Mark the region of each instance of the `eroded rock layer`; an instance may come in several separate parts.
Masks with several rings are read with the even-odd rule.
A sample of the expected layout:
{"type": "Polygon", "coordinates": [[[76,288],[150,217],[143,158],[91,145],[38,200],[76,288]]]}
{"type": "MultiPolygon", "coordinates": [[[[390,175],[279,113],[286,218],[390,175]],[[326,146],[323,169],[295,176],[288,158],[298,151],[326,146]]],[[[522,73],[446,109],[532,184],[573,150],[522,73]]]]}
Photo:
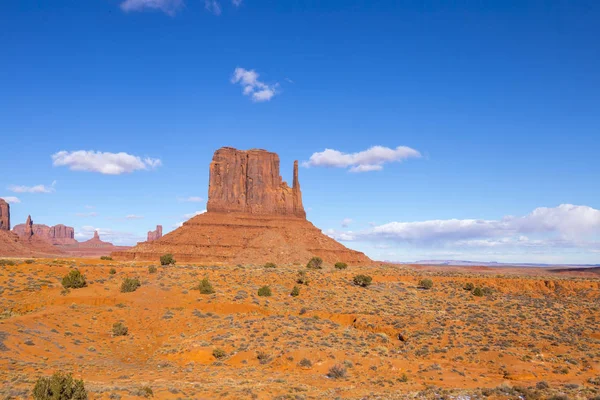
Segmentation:
{"type": "Polygon", "coordinates": [[[5,200],[1,199],[0,200],[0,230],[6,231],[10,231],[10,205],[5,200]]]}
{"type": "MultiPolygon", "coordinates": [[[[31,224],[31,230],[35,236],[39,237],[39,238],[48,240],[50,243],[58,245],[67,245],[76,244],[77,242],[74,237],[74,228],[60,224],[53,226],[49,226],[41,224],[31,224]]],[[[29,234],[28,223],[24,224],[19,224],[14,226],[13,231],[21,237],[27,237],[29,234]]]]}
{"type": "Polygon", "coordinates": [[[156,230],[154,231],[149,231],[147,234],[147,241],[149,242],[160,239],[162,236],[162,225],[157,225],[156,230]]]}

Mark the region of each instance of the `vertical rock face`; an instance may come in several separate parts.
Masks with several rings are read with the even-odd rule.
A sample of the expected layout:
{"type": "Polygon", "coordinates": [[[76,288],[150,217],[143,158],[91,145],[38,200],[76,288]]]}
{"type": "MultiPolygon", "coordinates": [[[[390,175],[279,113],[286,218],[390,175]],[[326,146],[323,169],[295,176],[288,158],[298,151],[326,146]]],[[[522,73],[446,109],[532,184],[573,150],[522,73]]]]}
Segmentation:
{"type": "Polygon", "coordinates": [[[100,240],[99,233],[97,230],[93,232],[95,233],[94,234],[93,239],[98,240],[100,240]]]}
{"type": "Polygon", "coordinates": [[[162,236],[162,225],[157,225],[156,230],[154,231],[149,231],[147,235],[147,242],[149,242],[160,239],[162,236]]]}
{"type": "MultiPolygon", "coordinates": [[[[31,224],[31,230],[35,236],[48,241],[54,244],[73,244],[77,243],[74,237],[74,228],[59,224],[51,227],[43,224],[31,224]]],[[[14,226],[13,231],[15,233],[22,237],[30,237],[31,235],[27,233],[27,224],[19,224],[14,226]]]]}
{"type": "Polygon", "coordinates": [[[0,230],[10,231],[10,206],[5,200],[1,199],[0,200],[0,230]]]}
{"type": "Polygon", "coordinates": [[[283,215],[307,218],[303,208],[298,173],[298,162],[294,162],[294,176],[292,189],[282,179],[279,171],[280,161],[278,155],[274,153],[258,149],[242,151],[227,147],[216,150],[210,165],[209,194],[207,206],[207,212],[239,212],[262,215],[283,215]]]}
{"type": "Polygon", "coordinates": [[[29,215],[27,219],[25,224],[24,237],[29,238],[33,236],[34,235],[33,226],[33,222],[30,215],[29,215]]]}

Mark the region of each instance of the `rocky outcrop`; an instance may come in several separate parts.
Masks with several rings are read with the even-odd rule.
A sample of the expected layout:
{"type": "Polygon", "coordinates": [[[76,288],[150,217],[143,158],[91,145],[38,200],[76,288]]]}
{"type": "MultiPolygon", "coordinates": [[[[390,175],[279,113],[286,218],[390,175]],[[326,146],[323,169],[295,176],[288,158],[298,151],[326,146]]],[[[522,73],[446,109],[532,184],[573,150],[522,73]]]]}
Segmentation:
{"type": "Polygon", "coordinates": [[[3,199],[0,199],[0,230],[9,231],[10,231],[10,204],[3,199]]]}
{"type": "Polygon", "coordinates": [[[303,208],[301,192],[298,177],[298,162],[294,162],[294,175],[292,189],[283,181],[280,175],[280,161],[277,154],[263,150],[257,149],[242,151],[228,147],[223,147],[215,152],[210,166],[209,179],[209,197],[207,205],[207,212],[239,212],[258,215],[279,215],[306,218],[306,214],[303,208]]]}
{"type": "MultiPolygon", "coordinates": [[[[41,224],[32,224],[31,229],[34,235],[42,239],[47,239],[50,243],[58,245],[67,245],[76,244],[77,242],[74,237],[74,228],[60,224],[53,226],[49,226],[41,224]]],[[[27,224],[19,224],[14,226],[13,231],[22,237],[27,237],[27,224]]]]}
{"type": "Polygon", "coordinates": [[[149,231],[147,234],[147,242],[149,242],[157,240],[161,238],[162,236],[162,225],[157,225],[155,231],[149,231]]]}
{"type": "Polygon", "coordinates": [[[88,249],[97,248],[112,248],[115,246],[111,243],[107,242],[105,242],[100,239],[99,232],[96,230],[92,239],[79,243],[79,248],[81,249],[90,248],[88,249]]]}
{"type": "Polygon", "coordinates": [[[30,215],[29,214],[25,224],[24,230],[23,237],[28,238],[32,237],[34,235],[33,226],[33,222],[30,215]]]}
{"type": "Polygon", "coordinates": [[[298,176],[298,163],[294,162],[293,187],[288,187],[279,174],[279,158],[277,154],[261,150],[240,151],[232,148],[221,148],[215,152],[210,168],[209,197],[206,212],[186,221],[183,226],[167,234],[159,240],[143,242],[126,251],[112,252],[114,258],[122,260],[158,260],[160,256],[169,253],[173,254],[175,259],[181,262],[215,263],[229,265],[267,263],[305,265],[312,256],[319,256],[329,265],[339,261],[354,265],[367,265],[372,262],[365,254],[349,249],[323,233],[307,220],[303,207],[298,176]]]}

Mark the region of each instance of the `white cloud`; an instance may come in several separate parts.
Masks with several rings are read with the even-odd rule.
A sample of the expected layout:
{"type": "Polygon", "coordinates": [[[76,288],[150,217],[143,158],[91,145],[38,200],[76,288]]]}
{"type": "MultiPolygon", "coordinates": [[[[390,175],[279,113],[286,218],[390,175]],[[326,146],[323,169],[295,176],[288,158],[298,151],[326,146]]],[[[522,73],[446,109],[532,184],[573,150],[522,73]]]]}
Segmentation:
{"type": "Polygon", "coordinates": [[[215,15],[220,15],[222,11],[220,3],[216,0],[205,0],[205,6],[206,10],[207,10],[215,15]]]}
{"type": "Polygon", "coordinates": [[[142,219],[145,217],[143,216],[132,214],[128,214],[130,215],[125,216],[125,219],[129,220],[133,220],[142,219]]]}
{"type": "Polygon", "coordinates": [[[131,155],[123,152],[116,153],[89,151],[80,150],[72,152],[62,151],[56,153],[52,155],[53,163],[54,166],[67,166],[72,170],[80,171],[97,172],[104,174],[115,175],[132,172],[138,170],[153,169],[163,164],[160,159],[147,158],[141,159],[140,157],[131,155]]]}
{"type": "Polygon", "coordinates": [[[140,11],[148,9],[159,10],[171,16],[175,15],[178,10],[184,6],[184,0],[124,0],[120,5],[121,9],[126,12],[136,11],[140,11]]]}
{"type": "Polygon", "coordinates": [[[85,208],[88,209],[95,209],[95,206],[87,205],[85,205],[85,208]]]}
{"type": "Polygon", "coordinates": [[[188,197],[180,197],[179,196],[178,201],[183,202],[201,202],[205,200],[201,197],[197,196],[190,196],[188,197]]]}
{"type": "Polygon", "coordinates": [[[83,241],[91,239],[96,231],[97,231],[102,241],[113,243],[114,245],[125,246],[129,246],[134,245],[138,242],[145,241],[146,238],[130,232],[121,232],[106,228],[100,228],[92,226],[84,226],[79,229],[76,229],[75,238],[79,241],[83,241]]]}
{"type": "Polygon", "coordinates": [[[87,213],[75,213],[75,216],[78,217],[86,218],[89,217],[96,217],[98,215],[97,212],[89,212],[87,213]]]}
{"type": "Polygon", "coordinates": [[[186,220],[178,222],[172,226],[175,228],[178,228],[182,226],[186,221],[198,215],[202,214],[206,212],[206,210],[201,210],[203,211],[197,211],[193,213],[184,214],[183,217],[186,220]]]}
{"type": "Polygon", "coordinates": [[[236,7],[239,7],[243,2],[243,0],[232,0],[232,4],[236,7]]]}
{"type": "Polygon", "coordinates": [[[260,74],[253,70],[247,70],[243,68],[237,67],[234,71],[233,77],[231,78],[231,82],[235,84],[239,83],[243,88],[243,94],[251,97],[254,102],[261,102],[268,101],[276,95],[279,84],[268,85],[258,79],[260,74]]]}
{"type": "Polygon", "coordinates": [[[373,146],[367,150],[355,153],[343,153],[337,150],[331,149],[326,149],[322,152],[317,152],[312,155],[309,160],[303,163],[303,167],[310,167],[314,166],[323,167],[349,168],[350,172],[365,172],[379,170],[383,169],[384,164],[390,162],[400,162],[409,158],[417,158],[421,157],[421,153],[414,149],[404,146],[399,146],[394,149],[381,146],[373,146]]]}
{"type": "Polygon", "coordinates": [[[344,227],[348,227],[353,221],[352,219],[348,218],[344,218],[341,222],[341,226],[344,227]]]}
{"type": "Polygon", "coordinates": [[[28,186],[20,185],[12,185],[8,187],[8,191],[9,190],[15,193],[52,193],[55,191],[54,186],[54,182],[53,185],[50,187],[43,185],[28,186]]]}
{"type": "Polygon", "coordinates": [[[4,200],[8,203],[10,204],[14,204],[21,203],[20,199],[16,198],[18,197],[10,196],[6,196],[4,197],[0,197],[0,198],[4,200]]]}

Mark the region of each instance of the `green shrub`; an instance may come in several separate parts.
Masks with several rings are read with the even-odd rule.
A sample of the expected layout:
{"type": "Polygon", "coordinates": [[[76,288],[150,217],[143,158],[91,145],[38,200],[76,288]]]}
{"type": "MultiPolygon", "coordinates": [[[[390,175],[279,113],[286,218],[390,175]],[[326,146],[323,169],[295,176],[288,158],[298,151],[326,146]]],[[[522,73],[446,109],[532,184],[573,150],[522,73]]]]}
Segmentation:
{"type": "Polygon", "coordinates": [[[399,381],[405,383],[409,381],[408,377],[404,372],[401,377],[400,376],[399,381]]]}
{"type": "Polygon", "coordinates": [[[120,322],[116,322],[115,324],[114,322],[112,329],[112,333],[113,337],[120,336],[126,336],[128,333],[128,329],[124,324],[120,322]]]}
{"type": "Polygon", "coordinates": [[[371,284],[372,280],[372,276],[364,275],[361,274],[359,275],[354,276],[353,281],[355,285],[363,287],[367,287],[371,284]]]}
{"type": "Polygon", "coordinates": [[[310,368],[312,367],[312,363],[309,359],[305,358],[304,358],[298,363],[298,367],[299,366],[303,368],[310,368]]]}
{"type": "Polygon", "coordinates": [[[335,264],[335,268],[341,270],[345,269],[349,266],[346,263],[342,262],[336,262],[335,264]]]}
{"type": "Polygon", "coordinates": [[[339,365],[334,365],[334,366],[330,368],[327,374],[328,377],[334,379],[338,379],[346,377],[347,373],[347,370],[345,366],[339,365]]]}
{"type": "Polygon", "coordinates": [[[141,285],[139,279],[135,278],[128,278],[128,277],[123,280],[120,290],[120,291],[124,293],[133,292],[137,290],[141,285]]]}
{"type": "Polygon", "coordinates": [[[113,275],[116,274],[116,269],[114,268],[112,268],[109,270],[109,274],[113,275]]]}
{"type": "Polygon", "coordinates": [[[271,296],[272,294],[271,290],[269,286],[264,286],[258,289],[258,296],[271,296]]]}
{"type": "Polygon", "coordinates": [[[306,267],[310,269],[322,269],[323,260],[319,257],[314,257],[310,259],[306,267]]]}
{"type": "Polygon", "coordinates": [[[483,291],[480,287],[476,287],[473,291],[472,293],[474,296],[481,297],[483,296],[483,291]]]}
{"type": "Polygon", "coordinates": [[[265,268],[276,268],[276,264],[271,262],[269,262],[265,264],[264,267],[265,268]]]}
{"type": "Polygon", "coordinates": [[[201,294],[212,294],[215,292],[212,285],[207,277],[203,278],[205,279],[202,279],[197,287],[199,290],[201,294]]]}
{"type": "Polygon", "coordinates": [[[72,374],[65,374],[62,372],[56,372],[50,377],[40,377],[35,384],[32,395],[35,400],[87,400],[88,398],[86,389],[85,389],[83,380],[73,379],[72,374]]]}
{"type": "Polygon", "coordinates": [[[85,278],[78,269],[72,269],[68,274],[64,276],[62,280],[62,284],[65,289],[69,289],[74,288],[72,289],[81,288],[87,286],[85,278]]]}
{"type": "Polygon", "coordinates": [[[294,286],[292,290],[290,295],[293,297],[295,297],[299,296],[300,292],[300,290],[298,286],[294,286]]]}
{"type": "Polygon", "coordinates": [[[464,290],[471,291],[474,289],[474,284],[470,282],[468,282],[468,284],[467,282],[463,288],[464,290]]]}
{"type": "Polygon", "coordinates": [[[430,289],[433,287],[433,283],[431,279],[422,279],[421,281],[420,279],[418,286],[421,288],[426,289],[430,289]]]}
{"type": "Polygon", "coordinates": [[[113,259],[112,257],[108,256],[101,256],[100,258],[101,260],[105,260],[112,261],[113,259]]]}
{"type": "Polygon", "coordinates": [[[28,259],[26,260],[25,261],[26,264],[31,264],[35,263],[35,260],[31,259],[28,259]]]}
{"type": "Polygon", "coordinates": [[[138,396],[141,396],[147,398],[153,397],[153,391],[150,387],[146,386],[144,386],[139,389],[138,396]]]}
{"type": "Polygon", "coordinates": [[[5,259],[0,259],[0,266],[13,266],[17,264],[12,260],[6,259],[5,259]]]}
{"type": "Polygon", "coordinates": [[[224,349],[219,348],[215,348],[212,353],[213,355],[216,359],[220,359],[226,357],[227,355],[227,354],[224,349]]]}
{"type": "Polygon", "coordinates": [[[160,257],[160,261],[161,265],[174,265],[176,262],[176,260],[174,259],[172,254],[166,254],[160,257]]]}
{"type": "Polygon", "coordinates": [[[157,267],[153,265],[152,265],[148,267],[148,272],[152,274],[157,272],[157,267]]]}
{"type": "Polygon", "coordinates": [[[298,277],[296,282],[299,284],[308,285],[309,281],[307,275],[305,271],[299,271],[298,273],[298,277]]]}

